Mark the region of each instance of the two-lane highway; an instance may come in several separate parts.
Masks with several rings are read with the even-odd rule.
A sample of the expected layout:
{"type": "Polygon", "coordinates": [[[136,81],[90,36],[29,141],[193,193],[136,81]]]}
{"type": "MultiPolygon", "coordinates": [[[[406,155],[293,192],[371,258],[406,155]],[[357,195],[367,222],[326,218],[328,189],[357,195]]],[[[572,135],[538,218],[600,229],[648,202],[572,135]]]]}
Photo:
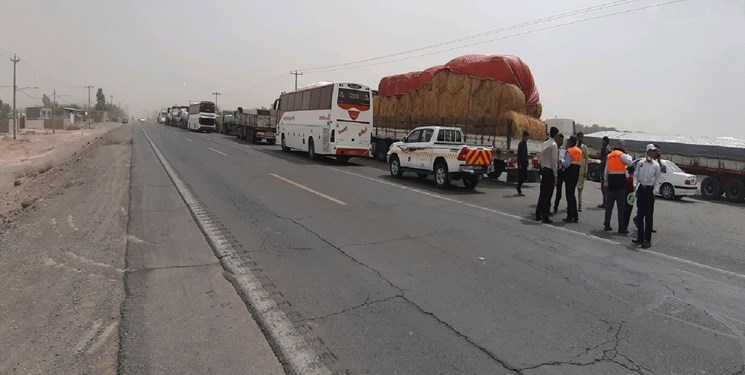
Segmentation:
{"type": "Polygon", "coordinates": [[[221,135],[195,134],[163,126],[145,125],[135,129],[134,142],[147,144],[145,131],[166,160],[209,213],[210,220],[235,243],[291,324],[312,343],[311,349],[331,371],[390,374],[624,374],[733,374],[745,368],[745,275],[634,250],[610,240],[559,227],[543,225],[463,199],[490,194],[488,188],[471,193],[458,189],[441,193],[404,182],[380,178],[380,171],[357,163],[346,165],[309,161],[301,155],[282,153],[277,147],[245,144],[221,135]]]}

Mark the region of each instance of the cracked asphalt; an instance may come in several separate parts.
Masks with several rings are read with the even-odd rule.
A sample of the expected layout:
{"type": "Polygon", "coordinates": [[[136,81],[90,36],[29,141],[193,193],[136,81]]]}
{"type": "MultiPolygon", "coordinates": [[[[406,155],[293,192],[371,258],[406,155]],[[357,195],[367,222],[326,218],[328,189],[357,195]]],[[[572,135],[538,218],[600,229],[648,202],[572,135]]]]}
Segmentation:
{"type": "MultiPolygon", "coordinates": [[[[569,230],[548,226],[481,208],[481,201],[502,199],[487,187],[470,193],[458,188],[442,191],[431,190],[407,180],[401,182],[385,178],[378,168],[361,163],[342,165],[327,161],[309,161],[301,153],[283,153],[275,146],[246,144],[224,135],[191,134],[192,143],[183,140],[184,131],[155,125],[144,125],[149,135],[241,254],[288,317],[308,339],[325,364],[334,371],[363,374],[743,374],[745,359],[745,279],[643,252],[569,230]],[[272,172],[348,204],[342,206],[271,176],[272,172]],[[209,151],[210,146],[228,156],[209,151]],[[458,203],[469,198],[470,205],[458,203]]],[[[145,138],[134,136],[135,148],[145,138]]],[[[734,248],[723,250],[739,257],[734,248]]]]}

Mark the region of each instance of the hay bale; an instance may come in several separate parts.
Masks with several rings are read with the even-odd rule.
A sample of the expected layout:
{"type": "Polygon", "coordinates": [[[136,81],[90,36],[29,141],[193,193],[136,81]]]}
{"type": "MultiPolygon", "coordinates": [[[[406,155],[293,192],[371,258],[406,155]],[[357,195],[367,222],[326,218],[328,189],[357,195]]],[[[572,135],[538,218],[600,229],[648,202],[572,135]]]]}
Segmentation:
{"type": "Polygon", "coordinates": [[[544,140],[546,137],[546,124],[539,120],[523,114],[512,111],[508,111],[503,117],[512,121],[512,132],[511,136],[514,138],[518,138],[522,137],[522,131],[528,131],[530,139],[537,140],[544,140]]]}
{"type": "Polygon", "coordinates": [[[438,101],[437,93],[433,90],[427,90],[429,91],[424,91],[421,95],[423,111],[422,112],[423,117],[432,118],[436,118],[439,116],[438,101]]]}
{"type": "Polygon", "coordinates": [[[382,100],[381,97],[377,95],[373,97],[373,115],[376,116],[380,116],[381,114],[381,104],[382,100]]]}
{"type": "Polygon", "coordinates": [[[423,116],[423,105],[422,96],[419,91],[415,91],[409,94],[411,106],[411,117],[417,118],[423,116]]]}
{"type": "Polygon", "coordinates": [[[447,85],[449,73],[448,71],[443,70],[434,74],[431,82],[432,86],[432,90],[436,92],[438,96],[447,90],[447,85]]]}
{"type": "Polygon", "coordinates": [[[395,116],[403,118],[411,117],[411,100],[410,95],[402,95],[397,98],[397,102],[396,107],[395,116]]]}
{"type": "Polygon", "coordinates": [[[542,114],[542,107],[541,103],[538,103],[534,104],[530,104],[526,105],[526,115],[537,119],[541,119],[540,118],[542,114]]]}
{"type": "Polygon", "coordinates": [[[464,88],[470,86],[471,77],[467,76],[467,75],[451,73],[447,73],[447,80],[446,89],[449,94],[454,95],[456,94],[464,88]]]}
{"type": "Polygon", "coordinates": [[[500,110],[502,113],[506,113],[509,111],[513,111],[522,114],[526,114],[526,103],[525,99],[524,94],[521,89],[514,85],[510,84],[503,84],[504,90],[500,102],[500,110]]]}
{"type": "Polygon", "coordinates": [[[470,91],[470,81],[466,81],[466,84],[459,90],[453,93],[453,105],[452,116],[457,119],[464,119],[468,117],[470,102],[471,102],[470,91]]]}

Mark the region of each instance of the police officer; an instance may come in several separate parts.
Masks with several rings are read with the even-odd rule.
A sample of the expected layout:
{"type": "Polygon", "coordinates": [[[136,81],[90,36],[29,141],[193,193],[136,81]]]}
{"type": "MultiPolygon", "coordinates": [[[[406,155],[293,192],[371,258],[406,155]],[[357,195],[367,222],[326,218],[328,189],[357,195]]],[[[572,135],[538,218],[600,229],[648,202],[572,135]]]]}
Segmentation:
{"type": "MultiPolygon", "coordinates": [[[[606,167],[607,161],[607,157],[609,153],[608,146],[609,148],[609,139],[606,135],[602,139],[602,143],[600,151],[600,159],[599,170],[602,174],[601,177],[601,186],[604,186],[606,182],[605,180],[605,176],[604,172],[606,167]]],[[[598,208],[606,208],[606,199],[605,190],[601,188],[601,191],[603,198],[600,205],[598,205],[598,208]]]]}
{"type": "Polygon", "coordinates": [[[632,164],[632,158],[626,151],[625,141],[619,141],[618,147],[608,154],[604,176],[603,189],[606,198],[605,207],[605,212],[604,231],[612,231],[610,224],[614,203],[617,207],[618,211],[618,223],[619,233],[624,234],[628,233],[627,226],[624,222],[625,220],[626,184],[626,167],[632,164]]]}
{"type": "Polygon", "coordinates": [[[637,209],[639,221],[639,226],[636,239],[631,241],[635,244],[640,244],[643,248],[647,248],[651,247],[651,243],[655,197],[654,196],[654,188],[661,174],[660,164],[655,159],[658,153],[658,149],[653,143],[646,146],[646,158],[638,163],[636,174],[637,178],[637,209]]]}
{"type": "Polygon", "coordinates": [[[582,152],[582,161],[580,165],[580,169],[577,187],[578,208],[577,212],[582,212],[582,208],[584,184],[588,168],[589,160],[589,154],[587,146],[584,143],[584,136],[582,131],[577,134],[577,147],[579,147],[582,152]]]}
{"type": "Polygon", "coordinates": [[[577,145],[577,138],[573,134],[569,139],[567,145],[566,155],[564,163],[564,183],[566,187],[566,195],[568,207],[566,218],[562,221],[569,223],[578,223],[578,215],[577,200],[575,194],[575,190],[579,178],[583,154],[581,150],[577,145]]]}

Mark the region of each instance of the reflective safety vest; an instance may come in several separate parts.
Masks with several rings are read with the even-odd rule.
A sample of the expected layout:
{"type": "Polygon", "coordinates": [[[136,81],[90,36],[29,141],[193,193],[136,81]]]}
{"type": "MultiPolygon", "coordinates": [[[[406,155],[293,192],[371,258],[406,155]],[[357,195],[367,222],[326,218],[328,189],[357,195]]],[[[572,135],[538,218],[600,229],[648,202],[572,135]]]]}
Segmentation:
{"type": "Polygon", "coordinates": [[[566,151],[571,154],[571,164],[574,165],[580,165],[582,162],[583,158],[583,154],[580,148],[576,146],[570,148],[566,151]]]}
{"type": "Polygon", "coordinates": [[[608,154],[607,159],[607,168],[608,174],[624,174],[625,176],[626,171],[626,167],[625,163],[621,160],[621,156],[623,152],[619,150],[614,150],[608,154]]]}

